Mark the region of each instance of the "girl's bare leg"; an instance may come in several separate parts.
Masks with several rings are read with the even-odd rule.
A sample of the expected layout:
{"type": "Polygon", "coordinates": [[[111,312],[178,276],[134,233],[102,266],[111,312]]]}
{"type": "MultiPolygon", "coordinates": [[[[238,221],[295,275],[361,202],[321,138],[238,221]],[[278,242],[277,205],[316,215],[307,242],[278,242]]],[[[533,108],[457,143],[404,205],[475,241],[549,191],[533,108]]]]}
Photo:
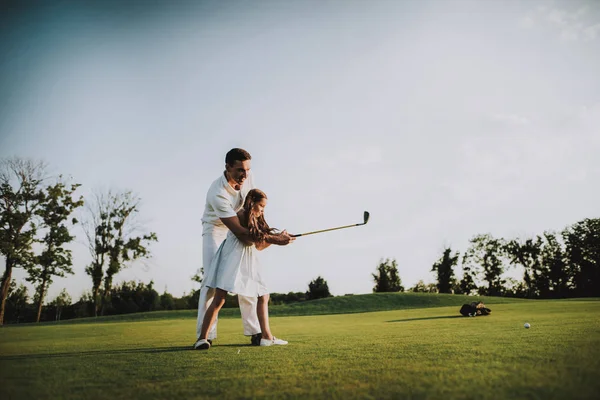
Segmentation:
{"type": "Polygon", "coordinates": [[[210,305],[207,309],[204,317],[200,337],[199,339],[207,339],[208,332],[210,328],[214,322],[218,313],[224,304],[227,292],[221,289],[217,288],[214,296],[213,300],[210,305]]]}
{"type": "Polygon", "coordinates": [[[269,295],[258,296],[257,307],[257,315],[261,329],[263,339],[274,340],[270,330],[269,320],[268,313],[268,307],[269,295]]]}

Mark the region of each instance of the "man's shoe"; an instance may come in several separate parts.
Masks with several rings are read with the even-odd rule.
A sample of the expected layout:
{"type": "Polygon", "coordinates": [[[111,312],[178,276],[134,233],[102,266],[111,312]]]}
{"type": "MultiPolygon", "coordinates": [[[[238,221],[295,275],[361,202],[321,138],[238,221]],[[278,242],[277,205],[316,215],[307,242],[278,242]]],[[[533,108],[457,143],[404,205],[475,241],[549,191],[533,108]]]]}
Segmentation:
{"type": "Polygon", "coordinates": [[[255,346],[259,346],[261,342],[262,334],[263,333],[258,333],[251,336],[251,345],[255,346]]]}
{"type": "Polygon", "coordinates": [[[288,341],[282,340],[275,337],[274,336],[272,340],[266,339],[261,339],[260,342],[260,346],[264,346],[281,345],[287,345],[288,343],[288,341]]]}
{"type": "Polygon", "coordinates": [[[206,350],[210,348],[212,343],[211,344],[211,340],[202,339],[198,339],[194,345],[194,349],[197,350],[206,350]]]}

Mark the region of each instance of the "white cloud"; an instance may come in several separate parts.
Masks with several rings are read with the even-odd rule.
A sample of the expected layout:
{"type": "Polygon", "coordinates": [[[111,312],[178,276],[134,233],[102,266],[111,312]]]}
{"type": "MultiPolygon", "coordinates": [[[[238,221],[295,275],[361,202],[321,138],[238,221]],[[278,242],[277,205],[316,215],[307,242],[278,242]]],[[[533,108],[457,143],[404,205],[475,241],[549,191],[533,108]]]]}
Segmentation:
{"type": "Polygon", "coordinates": [[[514,114],[508,114],[496,113],[491,116],[491,119],[498,122],[509,125],[526,125],[530,123],[530,120],[526,117],[520,115],[514,114]]]}
{"type": "Polygon", "coordinates": [[[544,27],[554,32],[562,43],[575,42],[581,40],[588,42],[600,37],[600,27],[599,14],[594,12],[586,6],[572,10],[556,8],[538,7],[536,11],[531,15],[522,16],[519,21],[519,27],[526,29],[531,29],[535,26],[544,27]]]}
{"type": "Polygon", "coordinates": [[[585,182],[588,178],[588,173],[586,169],[582,168],[576,170],[569,174],[568,179],[573,182],[585,182]]]}
{"type": "Polygon", "coordinates": [[[309,161],[309,164],[321,168],[334,168],[332,167],[346,168],[349,166],[364,166],[381,164],[383,161],[383,155],[382,148],[378,146],[367,146],[363,148],[353,147],[346,148],[330,154],[318,156],[309,161]]]}
{"type": "Polygon", "coordinates": [[[587,6],[582,6],[574,12],[572,14],[572,18],[575,19],[579,19],[579,18],[584,16],[584,15],[588,14],[589,10],[587,6]]]}
{"type": "Polygon", "coordinates": [[[596,23],[598,24],[588,26],[588,27],[583,30],[584,38],[585,40],[590,41],[596,39],[599,35],[600,37],[600,23],[596,23]]]}
{"type": "Polygon", "coordinates": [[[379,164],[383,162],[382,152],[381,148],[377,147],[368,147],[359,159],[359,163],[362,165],[375,164],[379,164]]]}
{"type": "Polygon", "coordinates": [[[585,120],[590,119],[598,119],[600,116],[600,103],[597,103],[590,106],[581,106],[578,113],[578,117],[585,120]]]}
{"type": "Polygon", "coordinates": [[[461,143],[459,149],[461,163],[458,173],[446,185],[451,198],[460,204],[470,204],[474,210],[483,204],[489,208],[511,203],[513,198],[534,198],[544,191],[550,192],[550,188],[558,182],[577,188],[584,187],[586,182],[593,182],[599,175],[600,170],[594,156],[600,151],[600,102],[580,107],[548,130],[545,123],[531,123],[527,118],[514,114],[493,114],[494,120],[509,124],[525,124],[521,130],[508,130],[504,136],[484,135],[466,140],[461,143]]]}
{"type": "Polygon", "coordinates": [[[590,106],[582,106],[575,117],[573,126],[577,134],[587,137],[594,145],[600,146],[600,103],[596,103],[590,106]]]}
{"type": "Polygon", "coordinates": [[[579,34],[577,30],[573,28],[566,28],[561,31],[560,38],[561,42],[570,42],[577,41],[579,38],[579,34]]]}
{"type": "Polygon", "coordinates": [[[488,207],[510,202],[512,198],[532,195],[532,185],[539,185],[554,177],[566,174],[565,168],[570,170],[574,161],[572,143],[567,137],[548,137],[537,135],[510,135],[505,137],[487,138],[465,142],[461,145],[462,162],[460,178],[453,185],[455,190],[453,194],[460,202],[470,202],[474,207],[482,202],[486,203],[488,207]]]}
{"type": "Polygon", "coordinates": [[[564,25],[567,23],[566,18],[566,14],[564,11],[556,9],[551,9],[546,15],[546,19],[550,22],[559,25],[564,25]]]}
{"type": "Polygon", "coordinates": [[[534,27],[535,25],[535,21],[532,17],[528,16],[525,16],[521,18],[519,22],[519,26],[526,29],[530,29],[534,27]]]}

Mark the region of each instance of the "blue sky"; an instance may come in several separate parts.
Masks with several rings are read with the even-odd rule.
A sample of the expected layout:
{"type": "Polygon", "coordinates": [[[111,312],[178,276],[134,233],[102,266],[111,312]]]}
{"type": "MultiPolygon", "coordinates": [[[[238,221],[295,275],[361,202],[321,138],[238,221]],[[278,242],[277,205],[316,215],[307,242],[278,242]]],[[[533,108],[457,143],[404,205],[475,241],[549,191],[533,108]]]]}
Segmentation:
{"type": "MultiPolygon", "coordinates": [[[[124,7],[115,2],[49,2],[3,13],[0,70],[0,158],[14,155],[46,160],[52,173],[74,176],[86,197],[94,190],[134,190],[142,199],[140,218],[160,239],[151,249],[155,257],[121,272],[115,280],[154,280],[156,288],[178,295],[196,288],[190,278],[201,265],[201,219],[206,191],[223,170],[225,153],[234,146],[251,152],[256,184],[270,196],[266,214],[271,226],[300,232],[359,222],[365,209],[372,213],[368,226],[300,238],[291,247],[272,247],[261,254],[266,275],[272,292],[305,291],[309,282],[321,274],[328,282],[333,295],[371,292],[371,274],[381,258],[396,258],[405,287],[433,279],[430,269],[447,244],[464,253],[471,237],[481,232],[511,239],[559,229],[586,217],[599,217],[600,169],[600,3],[592,1],[439,1],[136,2],[124,7]]],[[[80,230],[77,243],[73,243],[75,276],[56,280],[49,292],[49,300],[65,287],[76,300],[92,283],[83,270],[90,259],[80,230]]]]}

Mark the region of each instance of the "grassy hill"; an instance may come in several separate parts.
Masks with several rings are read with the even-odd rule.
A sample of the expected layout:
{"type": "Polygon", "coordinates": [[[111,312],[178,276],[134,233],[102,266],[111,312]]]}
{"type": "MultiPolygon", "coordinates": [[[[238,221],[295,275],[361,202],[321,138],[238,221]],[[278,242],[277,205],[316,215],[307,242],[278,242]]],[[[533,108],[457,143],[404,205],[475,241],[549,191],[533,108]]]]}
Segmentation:
{"type": "MultiPolygon", "coordinates": [[[[482,301],[487,305],[525,302],[541,300],[532,300],[501,297],[480,297],[461,295],[422,293],[378,293],[372,294],[341,296],[282,305],[270,306],[270,316],[291,316],[341,314],[397,310],[454,306],[457,313],[462,304],[477,301],[482,301]]],[[[69,324],[99,322],[126,322],[140,320],[152,320],[196,318],[197,310],[175,310],[116,315],[93,318],[84,318],[62,321],[58,324],[69,324]]],[[[239,308],[223,308],[218,318],[234,318],[240,316],[239,308]]],[[[21,324],[18,326],[26,326],[31,324],[21,324]]],[[[56,322],[46,322],[51,325],[56,322]]]]}
{"type": "Polygon", "coordinates": [[[272,307],[269,314],[276,316],[341,314],[365,312],[399,310],[421,308],[456,306],[458,310],[462,304],[478,301],[482,301],[486,304],[499,304],[520,302],[529,300],[500,297],[477,297],[461,295],[422,293],[378,293],[374,294],[355,295],[335,297],[272,307]]]}

